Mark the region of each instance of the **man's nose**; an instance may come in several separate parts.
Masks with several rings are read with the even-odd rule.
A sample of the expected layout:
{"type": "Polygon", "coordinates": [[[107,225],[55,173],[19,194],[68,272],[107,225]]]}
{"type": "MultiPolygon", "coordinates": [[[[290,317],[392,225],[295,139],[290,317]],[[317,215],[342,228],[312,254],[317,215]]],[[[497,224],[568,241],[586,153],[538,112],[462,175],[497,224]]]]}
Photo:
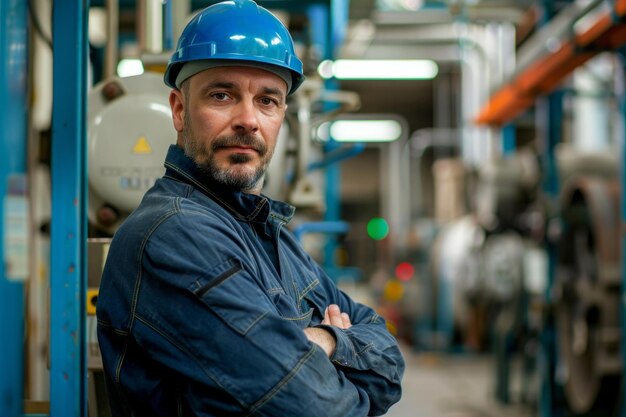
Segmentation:
{"type": "Polygon", "coordinates": [[[245,133],[254,132],[259,129],[259,124],[257,110],[252,101],[248,100],[242,100],[237,105],[234,111],[232,122],[232,129],[239,133],[245,133]]]}

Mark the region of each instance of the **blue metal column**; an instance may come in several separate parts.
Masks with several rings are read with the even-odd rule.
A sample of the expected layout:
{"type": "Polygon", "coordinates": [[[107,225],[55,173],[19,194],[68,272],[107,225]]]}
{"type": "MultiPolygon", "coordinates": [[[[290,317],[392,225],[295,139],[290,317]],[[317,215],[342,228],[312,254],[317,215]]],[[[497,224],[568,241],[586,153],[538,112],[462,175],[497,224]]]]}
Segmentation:
{"type": "MultiPolygon", "coordinates": [[[[621,202],[621,226],[622,230],[621,247],[621,285],[620,312],[622,335],[626,334],[626,233],[624,227],[626,224],[626,161],[626,145],[622,139],[621,147],[620,172],[621,202]]],[[[623,381],[621,385],[619,417],[626,417],[626,385],[623,381]]],[[[622,118],[622,122],[626,127],[626,91],[621,91],[620,103],[622,118]]],[[[626,367],[626,342],[622,336],[621,346],[622,364],[622,378],[626,378],[624,370],[626,367]]],[[[618,54],[621,64],[624,78],[626,78],[626,49],[621,49],[618,54]]],[[[623,131],[623,138],[626,138],[626,131],[623,131]]]]}
{"type": "Polygon", "coordinates": [[[0,99],[2,103],[0,138],[0,331],[3,339],[0,343],[0,416],[15,417],[23,414],[24,328],[24,281],[28,274],[28,212],[26,194],[27,106],[26,102],[27,88],[27,18],[25,2],[21,0],[0,0],[0,55],[2,64],[0,66],[0,99]]]}
{"type": "Polygon", "coordinates": [[[516,150],[516,130],[514,124],[508,124],[502,127],[502,154],[504,157],[513,155],[516,150]]]}
{"type": "MultiPolygon", "coordinates": [[[[515,335],[513,329],[509,329],[505,331],[500,331],[496,329],[493,333],[492,339],[493,349],[496,355],[496,365],[495,369],[496,373],[495,396],[497,400],[504,404],[510,404],[510,376],[512,357],[512,353],[515,335]]],[[[502,141],[501,150],[503,159],[514,155],[516,150],[516,130],[514,124],[510,123],[501,128],[502,141]]]]}
{"type": "MultiPolygon", "coordinates": [[[[344,40],[349,4],[348,0],[330,0],[328,6],[316,5],[309,7],[308,12],[311,29],[311,37],[314,44],[318,46],[323,60],[333,59],[335,54],[334,48],[344,40]]],[[[324,216],[324,221],[335,222],[340,220],[340,187],[341,175],[339,163],[326,166],[326,187],[325,196],[326,210],[324,216]]],[[[338,278],[330,272],[336,271],[335,256],[337,245],[337,240],[335,236],[328,236],[324,250],[324,268],[334,280],[338,278]]],[[[339,149],[340,145],[331,138],[324,148],[325,155],[331,154],[339,149]]],[[[336,89],[336,80],[325,80],[325,89],[336,89]]]]}
{"type": "MultiPolygon", "coordinates": [[[[555,149],[557,144],[561,141],[563,112],[563,91],[556,91],[538,101],[537,111],[537,124],[542,133],[543,142],[541,151],[543,171],[543,192],[546,199],[547,215],[547,234],[545,245],[548,261],[547,282],[543,298],[546,309],[544,315],[543,326],[540,333],[540,356],[538,362],[540,377],[540,384],[539,413],[540,417],[555,417],[561,415],[563,411],[556,405],[563,402],[555,380],[557,354],[556,335],[554,316],[550,311],[557,262],[556,243],[552,240],[549,232],[551,223],[557,220],[558,210],[559,182],[555,149]]],[[[555,0],[541,0],[543,12],[540,24],[547,24],[555,15],[557,10],[555,0]]]]}
{"type": "MultiPolygon", "coordinates": [[[[543,144],[541,151],[544,176],[543,181],[543,190],[547,203],[548,230],[550,228],[550,223],[555,221],[558,210],[559,181],[555,151],[556,145],[561,141],[563,112],[563,94],[560,90],[540,100],[537,107],[538,125],[542,130],[543,144]]],[[[561,414],[557,405],[561,400],[555,381],[557,350],[554,318],[547,307],[544,317],[543,327],[540,335],[541,351],[539,370],[541,378],[540,405],[540,417],[554,417],[561,414]]],[[[552,293],[556,268],[556,244],[548,235],[545,243],[548,256],[548,280],[544,296],[544,305],[548,306],[552,305],[552,293]]]]}
{"type": "Polygon", "coordinates": [[[65,0],[53,2],[53,89],[52,148],[52,212],[51,235],[51,305],[50,332],[51,336],[50,357],[50,407],[51,417],[78,417],[87,415],[86,388],[86,333],[85,328],[86,306],[86,240],[87,236],[86,217],[86,99],[87,81],[86,77],[88,49],[87,32],[88,0],[65,0]]]}

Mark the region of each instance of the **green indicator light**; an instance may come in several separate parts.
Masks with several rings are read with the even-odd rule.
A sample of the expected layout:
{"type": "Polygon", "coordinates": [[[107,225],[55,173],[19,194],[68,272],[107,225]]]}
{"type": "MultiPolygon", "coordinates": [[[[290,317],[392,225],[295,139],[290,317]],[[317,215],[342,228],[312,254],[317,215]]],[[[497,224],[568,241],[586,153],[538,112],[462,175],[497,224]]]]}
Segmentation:
{"type": "Polygon", "coordinates": [[[377,217],[370,220],[367,225],[367,232],[369,237],[375,240],[382,240],[387,236],[389,232],[389,228],[388,224],[386,220],[382,218],[377,217]]]}

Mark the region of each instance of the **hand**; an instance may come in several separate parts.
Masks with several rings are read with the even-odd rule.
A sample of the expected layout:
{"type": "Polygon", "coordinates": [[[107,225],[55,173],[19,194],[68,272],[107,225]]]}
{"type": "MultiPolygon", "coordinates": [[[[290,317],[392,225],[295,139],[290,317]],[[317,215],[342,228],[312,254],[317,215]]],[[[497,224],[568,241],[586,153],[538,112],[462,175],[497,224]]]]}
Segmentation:
{"type": "MultiPolygon", "coordinates": [[[[322,328],[314,327],[310,327],[303,330],[310,341],[320,346],[325,352],[329,358],[333,355],[336,347],[336,341],[334,335],[330,332],[322,328]]],[[[333,304],[326,308],[324,315],[324,318],[321,324],[335,326],[344,329],[351,327],[351,322],[349,317],[346,313],[342,313],[337,305],[333,304]]]]}
{"type": "Polygon", "coordinates": [[[335,304],[331,304],[330,306],[326,308],[322,324],[335,326],[343,329],[347,329],[351,327],[351,322],[349,317],[347,313],[341,312],[339,306],[335,304]]]}

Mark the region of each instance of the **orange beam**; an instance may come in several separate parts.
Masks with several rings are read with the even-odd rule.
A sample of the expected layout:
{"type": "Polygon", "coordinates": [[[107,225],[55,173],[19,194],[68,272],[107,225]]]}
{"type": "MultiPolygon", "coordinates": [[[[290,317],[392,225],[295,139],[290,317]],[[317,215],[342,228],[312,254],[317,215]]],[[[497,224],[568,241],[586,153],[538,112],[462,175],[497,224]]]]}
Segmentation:
{"type": "Polygon", "coordinates": [[[626,0],[616,0],[614,8],[616,13],[619,17],[623,17],[626,16],[626,0]]]}
{"type": "MultiPolygon", "coordinates": [[[[475,120],[477,124],[503,125],[519,115],[527,108],[531,106],[537,96],[548,93],[553,90],[576,68],[583,64],[602,50],[616,49],[626,43],[626,24],[614,21],[614,15],[607,13],[599,18],[586,32],[577,35],[571,40],[563,44],[557,51],[542,58],[528,67],[514,79],[492,95],[489,101],[480,111],[475,120]]],[[[614,13],[620,18],[626,17],[626,0],[616,0],[614,7],[614,13]]]]}
{"type": "Polygon", "coordinates": [[[621,24],[612,28],[600,39],[596,42],[596,46],[601,49],[608,50],[616,49],[626,43],[626,24],[621,24]]]}
{"type": "Polygon", "coordinates": [[[603,35],[614,25],[613,18],[610,14],[606,14],[599,18],[597,22],[590,28],[585,32],[581,34],[576,35],[574,40],[576,44],[582,47],[585,47],[590,45],[603,35]]]}
{"type": "Polygon", "coordinates": [[[517,77],[515,85],[524,92],[529,93],[533,93],[536,88],[545,78],[555,74],[557,72],[561,72],[562,68],[568,65],[575,55],[575,47],[570,43],[562,46],[559,50],[552,54],[547,56],[531,65],[517,77]]]}
{"type": "Polygon", "coordinates": [[[532,104],[532,98],[521,96],[519,90],[512,86],[506,86],[493,96],[488,105],[477,117],[476,123],[481,124],[503,124],[507,121],[517,116],[528,106],[532,104]]]}

